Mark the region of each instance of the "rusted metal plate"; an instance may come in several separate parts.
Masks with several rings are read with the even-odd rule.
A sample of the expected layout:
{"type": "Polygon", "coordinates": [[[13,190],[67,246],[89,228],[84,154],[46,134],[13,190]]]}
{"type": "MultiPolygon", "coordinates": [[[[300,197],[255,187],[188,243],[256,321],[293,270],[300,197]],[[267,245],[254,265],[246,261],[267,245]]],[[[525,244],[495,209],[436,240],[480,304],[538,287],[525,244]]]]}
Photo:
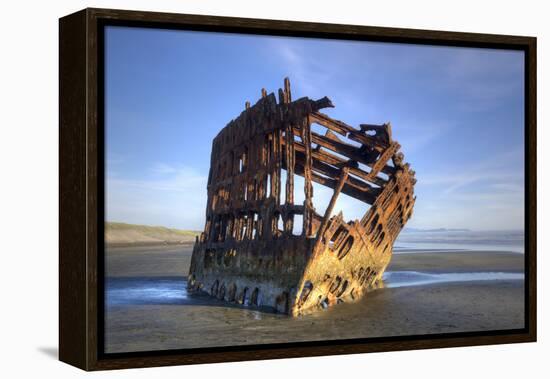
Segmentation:
{"type": "Polygon", "coordinates": [[[244,111],[219,132],[213,141],[209,178],[205,229],[195,243],[188,280],[189,292],[205,292],[222,300],[251,306],[264,307],[294,316],[346,301],[355,301],[380,284],[382,275],[391,258],[394,241],[411,215],[414,204],[414,173],[404,161],[399,144],[392,140],[390,124],[363,124],[357,129],[319,112],[321,108],[334,107],[327,97],[315,101],[306,97],[292,101],[290,82],[285,78],[284,89],[278,90],[278,98],[262,89],[260,98],[256,104],[246,103],[244,111]],[[361,220],[345,221],[343,214],[331,215],[340,193],[344,193],[371,205],[361,220]],[[313,181],[335,190],[324,215],[318,214],[314,206],[313,181]],[[295,174],[304,177],[304,203],[295,205],[295,174]],[[312,131],[312,122],[326,130],[324,134],[312,131]]]}

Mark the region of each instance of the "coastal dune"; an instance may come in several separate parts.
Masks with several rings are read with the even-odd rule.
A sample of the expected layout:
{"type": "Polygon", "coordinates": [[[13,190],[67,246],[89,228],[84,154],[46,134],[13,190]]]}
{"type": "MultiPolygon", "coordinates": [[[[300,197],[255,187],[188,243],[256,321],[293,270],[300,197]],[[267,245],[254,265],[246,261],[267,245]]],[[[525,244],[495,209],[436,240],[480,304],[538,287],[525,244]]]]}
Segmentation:
{"type": "Polygon", "coordinates": [[[182,230],[158,226],[139,225],[116,222],[105,222],[105,241],[108,246],[148,246],[155,245],[178,244],[193,243],[195,239],[201,232],[196,231],[182,230]]]}

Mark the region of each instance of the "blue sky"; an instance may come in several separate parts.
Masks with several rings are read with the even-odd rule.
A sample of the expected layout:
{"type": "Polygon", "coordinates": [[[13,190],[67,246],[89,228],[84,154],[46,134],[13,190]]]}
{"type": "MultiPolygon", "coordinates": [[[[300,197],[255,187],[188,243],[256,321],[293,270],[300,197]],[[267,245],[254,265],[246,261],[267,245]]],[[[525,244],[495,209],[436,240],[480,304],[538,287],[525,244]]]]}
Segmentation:
{"type": "MultiPolygon", "coordinates": [[[[351,124],[391,122],[394,136],[417,174],[415,212],[407,226],[419,228],[467,228],[479,230],[523,229],[524,211],[524,173],[523,52],[500,50],[260,36],[116,27],[106,29],[106,105],[106,220],[199,230],[203,228],[206,203],[206,188],[212,138],[231,120],[240,114],[246,101],[257,102],[262,87],[275,93],[286,76],[290,77],[294,99],[305,96],[315,99],[328,96],[336,106],[325,113],[351,124]]],[[[347,220],[360,218],[367,207],[344,195],[337,206],[347,220]]],[[[331,190],[315,186],[314,203],[321,211],[330,198],[331,190]]]]}

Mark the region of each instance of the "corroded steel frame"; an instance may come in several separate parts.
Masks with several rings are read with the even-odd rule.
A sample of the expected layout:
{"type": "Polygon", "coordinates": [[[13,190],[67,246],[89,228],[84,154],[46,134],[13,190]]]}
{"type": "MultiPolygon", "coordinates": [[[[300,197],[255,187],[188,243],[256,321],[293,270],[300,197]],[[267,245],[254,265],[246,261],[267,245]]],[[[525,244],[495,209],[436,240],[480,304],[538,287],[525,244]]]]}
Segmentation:
{"type": "Polygon", "coordinates": [[[415,200],[413,188],[416,180],[400,149],[400,145],[392,139],[390,124],[375,125],[363,124],[357,129],[321,113],[321,109],[334,106],[327,97],[315,101],[306,97],[292,101],[289,78],[278,92],[278,103],[273,93],[269,94],[262,88],[262,98],[253,106],[246,102],[244,111],[215,137],[212,146],[205,228],[194,248],[188,280],[188,291],[204,292],[230,302],[274,309],[294,316],[344,301],[357,300],[367,291],[380,285],[382,275],[390,260],[395,239],[411,215],[415,200]],[[331,216],[340,192],[371,205],[361,220],[346,222],[341,214],[331,216]],[[313,203],[313,181],[333,189],[333,195],[323,215],[317,213],[313,203]],[[295,204],[294,175],[304,177],[304,204],[295,204]],[[301,233],[296,235],[295,218],[302,215],[301,233]],[[322,134],[312,131],[312,123],[325,130],[322,134]]]}

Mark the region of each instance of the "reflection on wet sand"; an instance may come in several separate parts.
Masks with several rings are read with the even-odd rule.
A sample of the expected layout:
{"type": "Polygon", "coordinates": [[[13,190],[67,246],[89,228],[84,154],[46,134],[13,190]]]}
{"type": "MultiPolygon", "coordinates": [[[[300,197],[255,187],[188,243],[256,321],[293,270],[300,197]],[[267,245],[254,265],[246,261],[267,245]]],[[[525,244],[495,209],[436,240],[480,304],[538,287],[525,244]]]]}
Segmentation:
{"type": "Polygon", "coordinates": [[[254,344],[293,342],[472,331],[513,329],[522,328],[524,323],[523,255],[501,252],[435,252],[395,255],[385,277],[385,288],[372,292],[356,303],[341,304],[323,311],[295,318],[273,313],[269,310],[229,304],[207,296],[191,296],[186,293],[186,276],[192,246],[171,246],[155,248],[120,248],[107,250],[106,275],[105,339],[107,352],[124,352],[254,344]]]}
{"type": "MultiPolygon", "coordinates": [[[[108,278],[106,289],[106,306],[147,304],[200,305],[212,304],[216,305],[227,304],[212,297],[197,295],[189,296],[187,292],[187,280],[182,277],[172,276],[174,277],[141,277],[119,278],[108,278]]],[[[479,281],[524,280],[524,273],[495,272],[441,273],[437,274],[412,271],[388,271],[384,273],[382,288],[391,288],[448,283],[479,281]]],[[[248,303],[243,306],[234,305],[238,308],[248,308],[248,303]]]]}

